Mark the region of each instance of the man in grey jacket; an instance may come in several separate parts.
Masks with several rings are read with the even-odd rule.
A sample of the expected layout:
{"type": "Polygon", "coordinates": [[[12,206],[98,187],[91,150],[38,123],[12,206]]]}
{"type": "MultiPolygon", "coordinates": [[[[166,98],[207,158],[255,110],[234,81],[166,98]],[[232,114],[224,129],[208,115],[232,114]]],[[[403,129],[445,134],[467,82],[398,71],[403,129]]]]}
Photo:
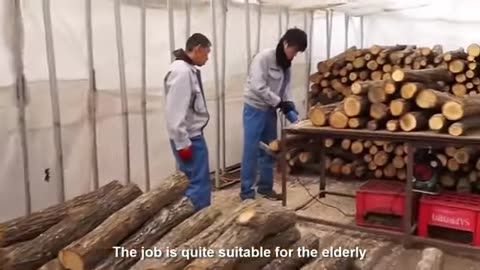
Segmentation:
{"type": "Polygon", "coordinates": [[[165,94],[165,113],[168,133],[173,153],[181,171],[185,173],[190,182],[185,194],[192,202],[196,211],[200,210],[210,205],[211,201],[211,189],[208,150],[203,134],[203,130],[209,121],[209,115],[206,104],[200,71],[194,66],[202,66],[207,62],[211,44],[207,37],[196,32],[186,41],[186,51],[179,49],[174,52],[176,59],[171,64],[164,80],[165,94]]]}
{"type": "Polygon", "coordinates": [[[251,64],[244,96],[245,98],[243,114],[244,140],[241,170],[241,191],[240,196],[242,200],[254,198],[255,194],[253,187],[256,179],[257,161],[260,161],[260,175],[257,185],[257,192],[265,197],[276,200],[280,200],[281,196],[273,190],[273,171],[274,159],[258,147],[260,140],[267,144],[277,138],[277,119],[276,110],[280,109],[292,123],[298,114],[292,101],[290,92],[291,62],[298,53],[305,51],[307,44],[307,36],[305,32],[296,28],[288,30],[280,40],[275,49],[267,49],[257,54],[253,59],[251,64]]]}

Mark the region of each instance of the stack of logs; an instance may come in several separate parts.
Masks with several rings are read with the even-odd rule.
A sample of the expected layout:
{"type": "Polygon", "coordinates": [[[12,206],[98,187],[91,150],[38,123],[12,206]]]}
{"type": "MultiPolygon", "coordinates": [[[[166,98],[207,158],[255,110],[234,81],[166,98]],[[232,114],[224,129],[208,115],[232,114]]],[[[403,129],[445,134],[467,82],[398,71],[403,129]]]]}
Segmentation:
{"type": "MultiPolygon", "coordinates": [[[[368,179],[366,178],[401,180],[406,180],[407,148],[405,144],[380,141],[343,139],[325,139],[324,143],[325,149],[325,166],[327,175],[340,179],[368,179]]],[[[480,150],[470,147],[450,147],[432,150],[440,163],[440,182],[443,188],[463,192],[480,192],[480,150]]],[[[295,174],[306,171],[320,172],[319,142],[303,135],[289,135],[286,139],[287,150],[286,155],[288,173],[295,174]]],[[[280,151],[279,141],[274,141],[269,144],[270,151],[275,152],[280,151]]],[[[420,149],[416,151],[428,151],[420,149]]]]}
{"type": "Polygon", "coordinates": [[[190,200],[183,196],[188,183],[184,175],[174,175],[163,181],[161,185],[143,194],[135,184],[122,185],[117,181],[113,181],[97,190],[74,198],[61,204],[55,205],[41,211],[0,224],[0,264],[2,270],[59,269],[116,269],[234,269],[288,269],[283,266],[292,266],[297,269],[311,261],[309,256],[300,257],[294,254],[285,258],[275,257],[274,251],[277,246],[283,249],[295,249],[303,247],[310,250],[319,248],[319,240],[315,235],[308,233],[302,236],[296,226],[296,215],[294,211],[281,207],[270,206],[258,200],[247,200],[232,209],[225,209],[225,215],[219,208],[211,206],[195,212],[190,200]],[[273,255],[268,257],[256,257],[252,254],[247,258],[244,251],[235,256],[194,257],[210,255],[196,255],[201,248],[216,251],[220,249],[228,250],[249,249],[270,249],[273,255]],[[159,257],[141,260],[143,249],[162,251],[159,257]],[[129,251],[115,251],[113,247],[122,247],[129,251]],[[181,251],[189,251],[190,258],[181,251]],[[166,250],[176,250],[174,255],[166,250]]]}
{"type": "Polygon", "coordinates": [[[312,75],[310,79],[313,83],[310,93],[311,108],[309,112],[309,118],[314,126],[328,125],[337,129],[352,128],[358,129],[365,128],[370,130],[409,131],[432,130],[457,136],[464,135],[468,130],[480,127],[480,96],[475,95],[480,91],[480,79],[476,62],[480,53],[480,46],[473,44],[468,47],[468,53],[461,49],[444,53],[439,45],[431,48],[400,45],[389,47],[374,46],[369,49],[350,49],[341,54],[318,65],[319,72],[312,75]],[[357,75],[370,73],[370,77],[357,75]]]}

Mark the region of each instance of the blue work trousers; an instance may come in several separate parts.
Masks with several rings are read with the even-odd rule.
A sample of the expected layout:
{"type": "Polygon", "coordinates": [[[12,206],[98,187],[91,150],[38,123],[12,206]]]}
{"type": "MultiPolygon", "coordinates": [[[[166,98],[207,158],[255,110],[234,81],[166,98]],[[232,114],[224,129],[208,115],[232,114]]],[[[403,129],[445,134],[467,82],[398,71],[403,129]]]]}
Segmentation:
{"type": "Polygon", "coordinates": [[[189,181],[189,185],[185,193],[185,194],[192,202],[196,212],[202,209],[211,205],[211,188],[209,164],[208,149],[204,137],[202,135],[191,138],[192,146],[192,159],[188,161],[182,160],[178,154],[173,141],[170,141],[173,152],[176,160],[179,165],[179,169],[186,175],[189,181]]]}
{"type": "Polygon", "coordinates": [[[257,168],[260,172],[260,176],[257,185],[257,193],[264,194],[271,192],[273,187],[273,177],[274,159],[264,151],[259,148],[259,142],[269,143],[277,138],[277,117],[275,109],[270,109],[266,111],[258,109],[245,103],[243,111],[243,129],[244,133],[242,162],[241,167],[241,192],[240,196],[243,200],[255,197],[255,192],[253,188],[257,174],[257,168]]]}

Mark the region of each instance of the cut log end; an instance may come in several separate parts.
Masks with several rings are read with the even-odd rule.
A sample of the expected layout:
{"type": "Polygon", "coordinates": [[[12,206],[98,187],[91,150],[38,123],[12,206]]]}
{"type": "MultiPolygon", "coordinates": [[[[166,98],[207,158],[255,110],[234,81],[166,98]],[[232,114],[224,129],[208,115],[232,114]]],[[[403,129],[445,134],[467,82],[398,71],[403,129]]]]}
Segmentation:
{"type": "Polygon", "coordinates": [[[442,114],[449,120],[458,120],[462,118],[463,116],[463,107],[460,103],[453,101],[449,102],[446,102],[442,107],[442,114]]]}
{"type": "Polygon", "coordinates": [[[330,124],[333,128],[342,129],[346,128],[348,125],[348,117],[343,112],[339,111],[336,111],[332,113],[329,118],[329,122],[330,124]]]}
{"type": "Polygon", "coordinates": [[[460,136],[464,134],[465,132],[465,131],[462,124],[460,123],[454,123],[449,127],[448,131],[450,135],[455,136],[460,136]]]}
{"type": "Polygon", "coordinates": [[[429,127],[431,130],[438,131],[444,128],[446,119],[445,118],[442,114],[434,114],[429,120],[429,127]]]}
{"type": "Polygon", "coordinates": [[[403,70],[398,69],[394,71],[391,76],[394,81],[397,82],[402,82],[404,80],[405,76],[405,74],[403,70]]]}
{"type": "Polygon", "coordinates": [[[72,251],[66,250],[62,250],[61,252],[60,250],[58,257],[61,263],[65,268],[73,270],[84,270],[84,266],[82,258],[79,255],[72,251]]]}

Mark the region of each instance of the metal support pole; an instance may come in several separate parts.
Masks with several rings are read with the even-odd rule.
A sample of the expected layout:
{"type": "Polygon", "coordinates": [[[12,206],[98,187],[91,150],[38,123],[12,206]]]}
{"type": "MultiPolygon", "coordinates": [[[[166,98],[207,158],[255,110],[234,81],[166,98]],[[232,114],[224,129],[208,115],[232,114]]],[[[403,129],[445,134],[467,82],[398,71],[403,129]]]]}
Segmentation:
{"type": "Polygon", "coordinates": [[[313,33],[314,19],[314,11],[308,11],[310,12],[305,12],[305,30],[308,31],[308,46],[306,54],[305,52],[306,60],[307,71],[306,74],[306,88],[305,97],[306,103],[305,107],[306,111],[305,112],[307,116],[310,105],[309,95],[310,85],[310,78],[309,80],[311,70],[312,62],[313,33]],[[308,15],[310,15],[309,21],[308,19],[308,15]]]}
{"type": "Polygon", "coordinates": [[[171,61],[175,60],[174,59],[173,51],[175,50],[175,44],[174,25],[174,18],[172,2],[174,0],[168,0],[167,2],[168,16],[169,36],[170,53],[171,61]]]}
{"type": "Polygon", "coordinates": [[[247,59],[248,57],[247,64],[247,73],[248,73],[250,69],[251,57],[251,36],[250,17],[250,11],[249,0],[244,0],[245,2],[245,13],[246,33],[246,41],[247,59]]]}
{"type": "Polygon", "coordinates": [[[260,50],[261,36],[261,30],[262,12],[262,5],[260,2],[258,5],[257,22],[257,34],[256,47],[255,54],[258,54],[260,50]]]}
{"type": "Polygon", "coordinates": [[[54,136],[54,140],[56,156],[55,173],[59,174],[57,181],[57,197],[59,202],[61,203],[65,201],[64,173],[63,152],[62,143],[61,120],[60,114],[58,90],[55,57],[53,38],[50,8],[50,0],[44,0],[42,1],[44,23],[47,58],[49,74],[51,100],[53,117],[54,136]]]}
{"type": "Polygon", "coordinates": [[[144,152],[145,174],[145,187],[148,192],[151,187],[150,167],[149,152],[148,126],[147,115],[147,97],[146,90],[147,86],[146,73],[146,0],[142,0],[141,7],[141,65],[142,87],[141,85],[142,95],[141,105],[142,113],[143,130],[144,152]]]}
{"type": "Polygon", "coordinates": [[[118,59],[119,76],[120,80],[121,102],[123,123],[124,139],[124,147],[126,162],[125,167],[126,165],[126,182],[130,183],[131,179],[130,156],[130,145],[129,130],[128,107],[128,102],[126,86],[125,66],[124,61],[124,55],[123,40],[121,19],[120,0],[115,0],[114,3],[115,20],[116,40],[118,59]]]}
{"type": "Polygon", "coordinates": [[[221,125],[222,139],[221,143],[222,149],[222,172],[225,173],[226,169],[226,128],[225,124],[226,120],[225,101],[226,89],[226,48],[227,22],[228,4],[228,0],[223,0],[222,13],[223,11],[222,22],[222,59],[221,82],[221,117],[222,121],[221,125]]]}
{"type": "Polygon", "coordinates": [[[191,10],[192,0],[186,0],[185,6],[186,18],[186,39],[187,41],[190,36],[191,28],[191,10]]]}
{"type": "Polygon", "coordinates": [[[93,44],[93,32],[92,21],[91,4],[92,0],[85,0],[86,8],[86,26],[87,44],[88,56],[89,78],[88,108],[89,116],[91,147],[92,147],[91,152],[92,164],[91,164],[93,172],[93,189],[96,190],[99,188],[99,177],[98,156],[97,147],[98,149],[97,136],[96,109],[97,103],[97,93],[95,71],[94,67],[93,44]]]}
{"type": "Polygon", "coordinates": [[[412,222],[413,188],[413,172],[414,156],[415,148],[411,143],[407,143],[407,163],[406,165],[407,175],[405,191],[406,196],[405,197],[405,204],[404,229],[404,234],[405,236],[404,245],[408,245],[411,241],[411,230],[412,222]]]}
{"type": "Polygon", "coordinates": [[[360,19],[360,47],[363,48],[364,48],[364,16],[361,16],[360,19]]]}
{"type": "Polygon", "coordinates": [[[24,72],[23,55],[24,41],[23,37],[24,35],[22,17],[21,4],[20,0],[15,0],[13,4],[14,11],[13,32],[14,33],[13,40],[13,44],[12,48],[14,52],[14,68],[16,76],[16,84],[15,82],[17,98],[18,120],[21,131],[21,138],[22,158],[24,178],[25,208],[25,214],[27,215],[31,214],[31,199],[30,176],[29,167],[28,146],[26,126],[25,108],[26,106],[26,89],[24,72]]]}
{"type": "Polygon", "coordinates": [[[327,44],[327,59],[329,59],[331,55],[331,41],[332,37],[331,35],[332,31],[333,17],[333,11],[331,10],[327,10],[326,13],[326,26],[327,44]]]}
{"type": "Polygon", "coordinates": [[[213,43],[214,51],[213,49],[214,71],[215,94],[216,110],[216,124],[215,128],[216,132],[216,160],[215,165],[216,163],[215,176],[215,185],[218,189],[220,186],[220,135],[221,137],[220,130],[220,123],[221,125],[220,118],[220,103],[219,99],[220,93],[219,81],[218,66],[218,53],[217,55],[218,48],[217,44],[216,16],[215,1],[211,0],[210,3],[211,14],[212,24],[212,35],[213,43]]]}
{"type": "Polygon", "coordinates": [[[349,42],[349,26],[350,16],[346,14],[345,15],[345,50],[349,49],[348,48],[349,42]]]}

